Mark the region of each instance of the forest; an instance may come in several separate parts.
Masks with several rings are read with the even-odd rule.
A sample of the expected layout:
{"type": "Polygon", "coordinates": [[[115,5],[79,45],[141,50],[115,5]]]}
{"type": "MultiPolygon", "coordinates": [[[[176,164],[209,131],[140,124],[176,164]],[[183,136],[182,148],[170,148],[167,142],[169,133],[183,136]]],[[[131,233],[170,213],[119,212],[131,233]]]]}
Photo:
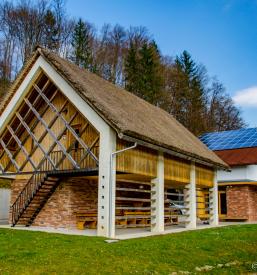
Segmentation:
{"type": "Polygon", "coordinates": [[[140,97],[166,111],[172,115],[194,134],[198,136],[205,132],[239,129],[246,126],[240,111],[237,107],[221,82],[215,77],[209,75],[206,68],[203,64],[196,62],[189,52],[185,50],[175,56],[171,56],[162,54],[157,42],[146,27],[140,26],[132,26],[127,29],[115,22],[105,24],[99,28],[84,19],[71,17],[66,9],[64,0],[39,0],[35,1],[29,0],[11,1],[3,0],[0,5],[0,100],[4,97],[23,65],[33,52],[36,46],[40,45],[55,52],[84,69],[92,72],[140,97]]]}

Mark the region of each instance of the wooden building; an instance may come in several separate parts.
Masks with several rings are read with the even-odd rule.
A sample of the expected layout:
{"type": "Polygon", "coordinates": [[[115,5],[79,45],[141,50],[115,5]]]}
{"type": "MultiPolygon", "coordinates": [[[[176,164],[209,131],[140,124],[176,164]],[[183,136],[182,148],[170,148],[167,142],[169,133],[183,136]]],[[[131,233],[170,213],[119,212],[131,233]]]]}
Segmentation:
{"type": "Polygon", "coordinates": [[[237,130],[227,131],[204,134],[201,138],[219,157],[231,167],[231,171],[218,171],[217,176],[218,184],[219,206],[219,216],[220,220],[231,221],[257,221],[257,127],[237,130]]]}
{"type": "Polygon", "coordinates": [[[218,211],[216,169],[228,169],[228,166],[169,114],[126,91],[75,65],[46,50],[39,47],[23,69],[0,106],[0,171],[2,175],[15,176],[11,190],[10,225],[63,227],[68,228],[96,228],[99,236],[115,237],[116,228],[145,228],[157,233],[163,232],[168,227],[179,224],[192,229],[201,221],[208,221],[215,226],[218,222],[218,211]]]}

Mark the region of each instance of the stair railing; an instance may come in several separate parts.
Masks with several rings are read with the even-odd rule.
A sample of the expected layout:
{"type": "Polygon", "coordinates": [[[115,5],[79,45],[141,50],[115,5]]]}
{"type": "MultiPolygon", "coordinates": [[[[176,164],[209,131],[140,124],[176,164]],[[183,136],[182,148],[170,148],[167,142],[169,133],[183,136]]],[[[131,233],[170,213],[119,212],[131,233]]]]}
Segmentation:
{"type": "MultiPolygon", "coordinates": [[[[11,218],[12,226],[15,226],[26,209],[43,183],[45,178],[47,177],[47,172],[51,171],[52,167],[48,159],[45,159],[42,163],[38,168],[38,171],[33,174],[27,183],[19,194],[15,201],[11,206],[12,216],[11,218]]],[[[60,168],[60,170],[64,170],[68,168],[65,163],[65,159],[63,152],[57,151],[53,151],[49,153],[49,154],[54,163],[58,163],[58,167],[55,167],[55,169],[60,168]]],[[[82,168],[87,168],[83,166],[92,167],[92,160],[90,164],[90,158],[82,160],[82,168]]],[[[90,149],[96,153],[98,153],[98,147],[96,146],[90,149]]],[[[81,149],[78,150],[79,156],[82,155],[81,149]]]]}
{"type": "Polygon", "coordinates": [[[50,166],[49,162],[46,158],[40,167],[39,171],[40,173],[34,173],[30,178],[27,183],[19,194],[15,201],[12,205],[11,208],[12,214],[11,223],[12,221],[12,226],[15,226],[18,221],[20,217],[26,209],[29,204],[38,190],[41,186],[45,177],[47,176],[46,172],[41,174],[41,171],[45,171],[49,170],[50,166]]]}

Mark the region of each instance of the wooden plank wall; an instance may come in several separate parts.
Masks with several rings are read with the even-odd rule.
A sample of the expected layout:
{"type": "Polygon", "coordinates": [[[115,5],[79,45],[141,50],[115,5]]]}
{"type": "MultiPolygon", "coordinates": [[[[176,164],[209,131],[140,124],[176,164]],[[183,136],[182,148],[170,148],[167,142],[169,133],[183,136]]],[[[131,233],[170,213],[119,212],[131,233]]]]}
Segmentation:
{"type": "MultiPolygon", "coordinates": [[[[145,176],[156,177],[157,173],[157,160],[158,162],[157,152],[141,146],[139,146],[134,149],[128,151],[118,155],[117,158],[117,171],[120,172],[136,174],[145,176]]],[[[164,157],[164,175],[165,181],[170,182],[176,184],[186,184],[190,183],[190,162],[184,159],[180,159],[171,155],[165,154],[164,157]]],[[[196,185],[206,187],[212,187],[213,183],[214,173],[212,169],[201,165],[196,164],[196,185]]],[[[117,140],[117,151],[126,148],[132,145],[121,140],[117,140]]]]}
{"type": "MultiPolygon", "coordinates": [[[[149,176],[155,178],[157,175],[157,159],[158,161],[157,152],[155,151],[147,148],[145,147],[139,146],[134,149],[127,151],[124,152],[118,155],[117,156],[117,162],[116,166],[118,172],[131,173],[147,176],[149,176]]],[[[124,141],[118,139],[117,144],[117,150],[120,150],[130,146],[132,145],[124,141]]]]}
{"type": "Polygon", "coordinates": [[[213,169],[200,165],[196,165],[196,185],[199,186],[208,187],[212,187],[213,185],[214,177],[214,173],[213,169]]]}
{"type": "MultiPolygon", "coordinates": [[[[90,146],[100,134],[96,130],[90,123],[82,136],[83,141],[89,146],[90,146]]],[[[83,117],[81,113],[78,112],[78,114],[71,124],[72,127],[77,127],[81,128],[88,123],[87,119],[83,117]]],[[[66,107],[62,113],[63,117],[68,121],[73,116],[77,109],[69,102],[66,107]]],[[[74,140],[73,136],[69,130],[68,129],[60,140],[60,141],[65,148],[68,148],[74,140]]],[[[59,117],[51,128],[56,137],[63,131],[65,125],[59,117]]],[[[60,110],[64,103],[66,99],[60,90],[52,102],[55,107],[60,110]]],[[[47,134],[41,143],[42,147],[47,151],[54,141],[50,134],[47,134]]],[[[42,159],[43,154],[40,148],[37,148],[33,154],[31,158],[37,166],[42,159]]],[[[45,130],[44,125],[39,121],[33,132],[36,138],[39,139],[45,130]]],[[[48,110],[44,115],[43,118],[48,125],[53,118],[55,114],[49,107],[48,110]]],[[[20,165],[25,161],[26,157],[22,149],[15,158],[16,162],[20,165]]],[[[24,145],[24,146],[29,154],[32,149],[33,145],[33,141],[30,136],[24,145]]],[[[33,171],[32,166],[28,161],[22,172],[29,172],[33,171]]],[[[41,87],[47,80],[46,76],[42,74],[40,78],[35,82],[37,83],[41,82],[41,87]]],[[[95,145],[93,151],[97,158],[99,154],[99,140],[95,145]]],[[[38,108],[36,108],[39,113],[45,108],[46,104],[43,100],[38,108]]],[[[1,161],[4,167],[9,160],[8,156],[5,154],[1,161]]],[[[67,169],[71,168],[71,163],[66,159],[63,167],[61,168],[67,169]]],[[[27,98],[33,98],[33,94],[37,94],[35,90],[32,88],[27,98]]],[[[25,130],[18,138],[22,141],[27,134],[25,130]]],[[[50,93],[53,93],[57,88],[53,84],[48,88],[51,89],[50,93]]],[[[61,150],[57,144],[53,151],[60,152],[61,150]]],[[[30,121],[29,126],[33,124],[36,120],[38,119],[34,118],[30,121]]],[[[22,175],[17,178],[26,178],[31,177],[27,175],[22,175]]],[[[10,169],[10,171],[15,171],[13,164],[10,169]]],[[[20,112],[24,109],[21,105],[20,112]]]]}
{"type": "Polygon", "coordinates": [[[177,183],[188,184],[190,181],[190,162],[189,162],[185,160],[181,159],[165,154],[164,163],[165,166],[164,167],[165,180],[172,181],[177,183]]]}

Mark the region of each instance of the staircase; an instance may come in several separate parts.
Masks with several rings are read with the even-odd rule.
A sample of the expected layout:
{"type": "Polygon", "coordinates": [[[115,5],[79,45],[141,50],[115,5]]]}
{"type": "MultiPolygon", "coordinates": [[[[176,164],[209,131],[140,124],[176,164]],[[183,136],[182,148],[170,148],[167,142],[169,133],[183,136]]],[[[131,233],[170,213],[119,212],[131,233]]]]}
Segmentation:
{"type": "MultiPolygon", "coordinates": [[[[48,159],[41,161],[37,168],[37,172],[32,175],[23,189],[19,194],[16,200],[11,207],[12,215],[12,220],[11,222],[13,227],[16,225],[30,226],[53,193],[54,193],[60,182],[60,176],[64,175],[65,169],[65,165],[63,165],[65,160],[65,156],[58,151],[56,152],[50,152],[49,154],[53,160],[57,165],[51,170],[51,165],[48,159]]],[[[81,165],[77,172],[83,171],[84,174],[86,169],[88,174],[92,168],[96,168],[98,165],[98,163],[90,158],[88,160],[84,158],[90,153],[85,154],[85,151],[83,151],[78,154],[73,156],[81,165]]],[[[74,170],[67,170],[69,171],[74,173],[74,170]]]]}
{"type": "Polygon", "coordinates": [[[60,181],[58,177],[50,177],[46,174],[34,174],[28,182],[12,206],[12,226],[21,225],[30,226],[33,222],[50,197],[54,192],[58,186],[60,181]]]}

